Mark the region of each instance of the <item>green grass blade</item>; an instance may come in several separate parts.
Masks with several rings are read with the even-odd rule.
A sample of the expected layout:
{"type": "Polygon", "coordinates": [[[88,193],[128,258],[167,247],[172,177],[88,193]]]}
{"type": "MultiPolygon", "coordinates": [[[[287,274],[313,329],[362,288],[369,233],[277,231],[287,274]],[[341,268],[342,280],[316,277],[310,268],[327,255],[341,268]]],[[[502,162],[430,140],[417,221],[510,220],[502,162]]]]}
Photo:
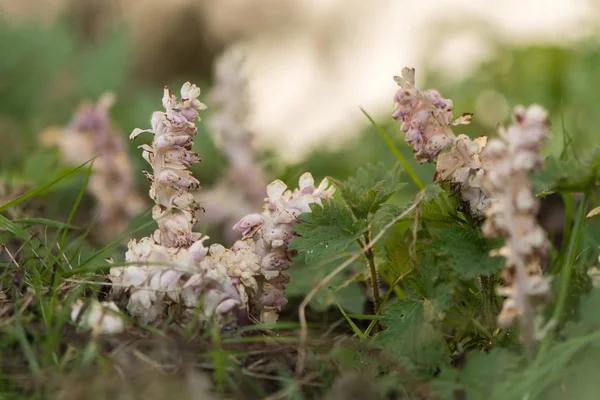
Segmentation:
{"type": "Polygon", "coordinates": [[[340,311],[352,329],[355,334],[363,341],[366,337],[364,333],[362,331],[346,313],[343,309],[339,303],[337,305],[340,311]]]}
{"type": "Polygon", "coordinates": [[[410,176],[413,181],[421,190],[425,189],[425,185],[423,183],[416,174],[406,159],[398,149],[395,145],[391,139],[387,134],[374,120],[363,108],[360,108],[363,114],[368,118],[371,123],[376,129],[388,147],[402,165],[407,172],[410,176]]]}
{"type": "Polygon", "coordinates": [[[87,164],[93,160],[90,160],[60,175],[55,179],[43,185],[29,191],[15,198],[0,206],[0,213],[20,203],[41,193],[53,186],[68,176],[73,174],[81,169],[87,164]]]}
{"type": "Polygon", "coordinates": [[[358,314],[357,314],[346,314],[349,318],[363,320],[381,320],[383,317],[379,315],[358,314]]]}
{"type": "MultiPolygon", "coordinates": [[[[67,220],[67,224],[70,224],[75,214],[76,210],[77,210],[82,199],[90,177],[92,172],[93,162],[89,166],[87,170],[86,175],[79,191],[78,195],[70,212],[67,220]]],[[[64,249],[64,245],[68,231],[68,228],[65,228],[62,235],[60,247],[61,250],[64,249]]]]}
{"type": "Polygon", "coordinates": [[[0,215],[0,226],[4,228],[11,233],[16,236],[20,239],[24,240],[28,240],[32,235],[28,231],[2,215],[0,215]]]}
{"type": "Polygon", "coordinates": [[[22,218],[11,221],[16,224],[20,224],[28,227],[32,225],[42,225],[53,228],[64,229],[66,228],[75,230],[82,229],[76,226],[49,219],[43,218],[22,218]]]}
{"type": "Polygon", "coordinates": [[[41,369],[32,346],[27,338],[19,317],[18,315],[15,319],[14,328],[15,333],[23,351],[25,357],[33,374],[38,375],[41,373],[41,369]]]}

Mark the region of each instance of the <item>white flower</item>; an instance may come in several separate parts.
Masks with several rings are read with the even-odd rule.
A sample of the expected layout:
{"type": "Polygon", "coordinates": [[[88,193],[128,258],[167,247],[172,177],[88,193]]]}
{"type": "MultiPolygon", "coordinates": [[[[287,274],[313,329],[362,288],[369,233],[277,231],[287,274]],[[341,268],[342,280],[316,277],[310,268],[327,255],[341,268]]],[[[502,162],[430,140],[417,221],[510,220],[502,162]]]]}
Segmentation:
{"type": "Polygon", "coordinates": [[[94,334],[114,334],[121,333],[124,329],[124,323],[122,318],[119,314],[119,310],[117,306],[114,302],[104,302],[92,301],[84,311],[84,303],[80,298],[73,303],[71,313],[71,320],[78,323],[78,326],[87,330],[92,330],[94,334]],[[83,312],[83,315],[79,315],[83,312]]]}

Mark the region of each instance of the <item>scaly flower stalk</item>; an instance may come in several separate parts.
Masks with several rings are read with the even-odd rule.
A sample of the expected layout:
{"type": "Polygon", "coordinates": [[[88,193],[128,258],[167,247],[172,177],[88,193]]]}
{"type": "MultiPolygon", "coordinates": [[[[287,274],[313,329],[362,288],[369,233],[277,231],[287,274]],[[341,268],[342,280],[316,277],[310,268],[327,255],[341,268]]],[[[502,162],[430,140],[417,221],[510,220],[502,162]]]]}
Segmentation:
{"type": "Polygon", "coordinates": [[[497,252],[506,258],[506,267],[503,271],[504,287],[499,289],[498,293],[507,297],[498,319],[499,325],[504,328],[513,325],[517,317],[520,321],[522,340],[526,349],[530,350],[534,340],[539,336],[536,332],[536,312],[547,300],[550,294],[550,280],[542,275],[541,264],[547,257],[549,245],[545,232],[535,219],[540,205],[538,199],[533,195],[531,183],[527,174],[538,169],[543,164],[539,153],[544,141],[549,135],[547,116],[546,111],[538,105],[533,105],[528,108],[518,107],[513,111],[513,123],[507,130],[500,130],[500,139],[491,140],[482,153],[484,162],[488,163],[484,184],[492,196],[492,204],[486,214],[487,218],[482,227],[484,235],[492,238],[506,237],[506,245],[497,252]]]}
{"type": "Polygon", "coordinates": [[[73,120],[66,129],[59,133],[57,140],[63,156],[68,163],[79,164],[96,157],[88,186],[89,191],[97,200],[96,208],[98,219],[94,232],[103,240],[107,240],[123,232],[131,219],[144,208],[144,202],[134,190],[135,184],[133,176],[133,170],[125,149],[125,144],[121,137],[120,133],[115,130],[111,123],[108,111],[114,102],[114,95],[105,93],[96,104],[85,103],[80,107],[73,120]]]}
{"type": "Polygon", "coordinates": [[[213,189],[197,193],[196,199],[202,203],[206,211],[205,222],[213,226],[226,227],[224,234],[227,239],[234,240],[230,227],[243,216],[252,212],[262,206],[266,195],[265,189],[267,182],[264,174],[256,160],[256,152],[253,146],[254,135],[248,128],[248,117],[250,110],[247,89],[248,84],[243,69],[243,56],[239,49],[230,49],[217,60],[215,68],[215,86],[210,97],[217,110],[209,123],[211,129],[216,135],[217,143],[222,152],[227,156],[229,168],[227,174],[213,189]]]}
{"type": "Polygon", "coordinates": [[[316,203],[322,206],[322,200],[330,200],[335,188],[330,186],[326,178],[315,188],[313,176],[309,173],[304,173],[299,180],[299,188],[293,191],[287,190],[287,186],[283,182],[278,180],[270,184],[267,188],[268,198],[261,214],[251,214],[243,218],[235,225],[233,229],[243,234],[244,238],[234,244],[233,249],[248,249],[259,257],[260,274],[257,280],[257,290],[251,303],[252,313],[258,316],[261,322],[273,322],[277,320],[279,311],[287,302],[284,296],[285,289],[290,277],[283,272],[291,265],[292,253],[289,248],[289,244],[294,236],[293,226],[300,222],[297,217],[302,213],[311,212],[309,204],[316,203]]]}
{"type": "Polygon", "coordinates": [[[125,288],[129,295],[127,308],[131,315],[137,318],[144,324],[152,322],[163,315],[167,301],[179,302],[181,294],[187,307],[196,307],[202,300],[204,317],[209,317],[215,314],[225,314],[240,304],[239,297],[231,287],[231,283],[226,271],[200,263],[209,253],[203,243],[207,238],[192,230],[197,220],[196,215],[199,207],[190,191],[199,188],[199,183],[192,175],[189,166],[200,161],[198,155],[192,151],[193,137],[198,133],[194,122],[199,117],[198,110],[203,110],[207,107],[197,99],[201,90],[188,82],[182,86],[180,103],[165,87],[163,102],[166,111],[152,113],[152,130],[135,129],[130,136],[132,141],[142,133],[149,132],[154,135],[152,145],[142,144],[143,156],[153,168],[153,174],[145,172],[151,184],[149,195],[155,202],[152,215],[158,224],[158,229],[150,236],[137,241],[133,238],[129,243],[125,261],[139,265],[111,268],[111,279],[115,285],[113,290],[116,296],[125,288]]]}
{"type": "Polygon", "coordinates": [[[438,156],[434,181],[450,183],[455,191],[459,193],[462,200],[468,204],[470,214],[477,219],[482,218],[490,204],[489,197],[481,187],[481,183],[485,173],[480,157],[480,153],[485,146],[487,138],[484,136],[472,141],[467,135],[460,135],[456,137],[450,127],[470,123],[471,114],[466,113],[453,120],[453,105],[452,100],[443,98],[438,91],[434,90],[421,91],[415,87],[415,70],[411,68],[403,68],[402,77],[394,77],[401,89],[395,94],[395,102],[396,110],[393,114],[394,119],[402,121],[401,130],[406,133],[405,140],[412,148],[419,163],[432,162],[438,156]],[[449,152],[439,155],[448,146],[452,146],[449,152]]]}

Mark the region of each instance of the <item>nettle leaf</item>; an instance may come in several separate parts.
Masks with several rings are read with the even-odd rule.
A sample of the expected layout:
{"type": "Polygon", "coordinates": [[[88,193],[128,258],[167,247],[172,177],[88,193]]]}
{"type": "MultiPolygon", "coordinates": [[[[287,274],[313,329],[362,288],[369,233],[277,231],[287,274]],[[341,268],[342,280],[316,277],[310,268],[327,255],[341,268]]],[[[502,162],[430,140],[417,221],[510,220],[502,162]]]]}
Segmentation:
{"type": "Polygon", "coordinates": [[[544,161],[544,168],[532,177],[533,186],[535,193],[548,194],[554,192],[580,192],[585,190],[596,179],[598,167],[600,166],[600,148],[596,148],[586,154],[580,154],[576,157],[572,156],[567,159],[563,159],[553,156],[547,157],[544,161]]]}
{"type": "Polygon", "coordinates": [[[496,248],[498,244],[484,239],[477,230],[470,226],[457,224],[440,231],[437,233],[432,245],[428,250],[436,255],[444,258],[447,264],[460,279],[466,280],[474,278],[478,275],[492,275],[503,267],[504,263],[502,257],[491,257],[489,254],[490,250],[496,248]]]}
{"type": "MultiPolygon", "coordinates": [[[[411,255],[411,248],[413,240],[411,232],[406,230],[400,232],[398,229],[393,229],[391,235],[386,239],[385,246],[386,262],[379,265],[379,273],[388,285],[392,285],[399,277],[408,274],[414,267],[414,261],[411,255]]],[[[419,242],[415,245],[419,245],[423,242],[419,242]]]]}
{"type": "Polygon", "coordinates": [[[399,359],[403,366],[417,373],[432,373],[441,365],[446,363],[451,355],[440,331],[436,330],[436,323],[444,315],[436,307],[436,303],[407,300],[400,300],[386,308],[381,324],[388,328],[377,335],[373,341],[374,345],[382,347],[399,359]]]}
{"type": "Polygon", "coordinates": [[[369,215],[376,213],[387,200],[398,190],[406,184],[399,181],[399,177],[401,169],[398,163],[390,170],[381,162],[376,165],[370,164],[363,168],[359,169],[355,177],[351,177],[344,183],[336,182],[341,196],[353,213],[358,219],[368,218],[369,215]]]}
{"type": "Polygon", "coordinates": [[[461,371],[450,367],[442,368],[440,375],[432,381],[432,386],[443,399],[455,399],[458,390],[464,393],[464,398],[478,400],[488,400],[499,394],[498,389],[509,379],[522,371],[522,358],[518,355],[512,353],[505,349],[495,348],[487,354],[476,351],[471,351],[466,355],[465,364],[461,371]]]}
{"type": "Polygon", "coordinates": [[[464,218],[459,213],[460,205],[456,196],[436,184],[431,184],[426,187],[425,192],[425,196],[419,206],[418,219],[429,226],[436,227],[442,227],[446,228],[449,225],[453,225],[459,222],[464,222],[464,218]]]}
{"type": "Polygon", "coordinates": [[[303,214],[299,217],[302,222],[294,227],[295,231],[298,235],[290,244],[291,249],[305,254],[306,263],[333,257],[338,255],[356,242],[361,235],[368,230],[368,223],[365,219],[356,221],[347,207],[335,199],[329,202],[324,202],[323,206],[316,204],[310,204],[312,212],[303,214]]]}

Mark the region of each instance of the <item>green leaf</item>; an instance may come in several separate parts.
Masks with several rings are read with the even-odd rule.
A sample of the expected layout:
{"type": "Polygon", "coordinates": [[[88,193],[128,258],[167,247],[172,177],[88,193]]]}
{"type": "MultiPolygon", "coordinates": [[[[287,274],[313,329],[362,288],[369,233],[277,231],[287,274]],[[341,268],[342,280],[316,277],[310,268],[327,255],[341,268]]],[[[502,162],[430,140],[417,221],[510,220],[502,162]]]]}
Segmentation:
{"type": "Polygon", "coordinates": [[[310,204],[312,212],[303,214],[299,217],[302,222],[294,227],[298,236],[292,240],[289,248],[305,254],[306,263],[338,256],[342,252],[355,243],[368,228],[367,220],[355,221],[349,209],[338,201],[333,200],[329,202],[324,202],[323,206],[316,204],[310,204]]]}
{"type": "Polygon", "coordinates": [[[4,228],[11,233],[19,238],[23,240],[28,240],[32,235],[26,230],[20,226],[18,226],[15,222],[10,220],[4,216],[0,214],[0,226],[4,228]]]}
{"type": "Polygon", "coordinates": [[[472,351],[467,354],[465,360],[465,364],[461,371],[447,367],[443,368],[439,376],[433,380],[432,385],[441,397],[445,399],[454,399],[456,390],[464,391],[464,398],[478,400],[486,400],[494,398],[494,394],[498,395],[497,390],[499,385],[520,372],[522,360],[519,356],[501,348],[496,348],[487,354],[476,351],[472,351]]]}
{"type": "Polygon", "coordinates": [[[551,156],[544,160],[544,169],[532,177],[533,186],[535,192],[544,194],[554,192],[581,192],[586,190],[589,186],[597,177],[597,172],[600,165],[600,148],[596,148],[586,154],[580,155],[576,158],[571,156],[567,159],[563,159],[551,156]]]}
{"type": "Polygon", "coordinates": [[[431,184],[426,187],[425,194],[423,200],[419,206],[418,219],[429,227],[447,228],[449,226],[453,226],[458,223],[465,223],[464,219],[459,213],[460,205],[456,197],[450,192],[435,184],[431,184]]]}
{"type": "Polygon", "coordinates": [[[482,238],[478,230],[473,227],[466,225],[455,225],[439,231],[434,239],[433,244],[428,250],[436,255],[444,258],[448,265],[453,271],[459,279],[465,280],[474,278],[478,275],[492,275],[503,267],[504,263],[501,257],[489,257],[489,252],[496,247],[495,243],[482,238]]]}
{"type": "MultiPolygon", "coordinates": [[[[413,240],[412,233],[407,230],[393,229],[390,235],[386,240],[385,245],[385,249],[387,261],[379,265],[379,273],[388,285],[392,285],[399,277],[407,274],[414,268],[415,264],[411,254],[411,248],[413,240]]],[[[415,252],[418,248],[422,248],[423,242],[417,242],[415,246],[415,252]]],[[[397,288],[396,293],[399,294],[399,288],[397,288]]]]}
{"type": "Polygon", "coordinates": [[[369,164],[364,168],[360,168],[355,177],[350,177],[345,183],[335,182],[340,191],[341,196],[353,213],[358,219],[364,219],[377,212],[380,208],[389,198],[389,197],[406,184],[399,182],[399,175],[401,171],[399,164],[390,170],[381,162],[376,165],[369,164]]]}
{"type": "Polygon", "coordinates": [[[449,350],[441,334],[436,328],[435,322],[439,314],[435,309],[434,304],[417,301],[405,300],[400,300],[386,308],[381,324],[388,328],[373,339],[373,344],[385,349],[399,359],[403,365],[415,372],[432,373],[441,365],[446,363],[450,356],[449,350]]]}

